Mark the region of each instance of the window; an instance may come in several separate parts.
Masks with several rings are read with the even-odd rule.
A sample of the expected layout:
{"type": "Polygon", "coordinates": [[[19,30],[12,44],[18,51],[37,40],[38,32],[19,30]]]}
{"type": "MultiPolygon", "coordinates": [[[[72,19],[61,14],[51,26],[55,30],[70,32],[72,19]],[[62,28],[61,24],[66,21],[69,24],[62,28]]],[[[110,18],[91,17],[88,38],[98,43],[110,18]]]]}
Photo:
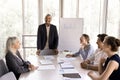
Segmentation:
{"type": "Polygon", "coordinates": [[[77,14],[76,11],[77,13],[77,0],[63,0],[63,17],[66,18],[76,18],[77,14]]]}
{"type": "Polygon", "coordinates": [[[103,0],[80,0],[79,3],[79,17],[84,19],[84,27],[83,32],[89,35],[90,37],[91,42],[96,45],[96,42],[95,44],[97,37],[97,36],[100,32],[100,28],[101,14],[103,2],[103,0]]]}
{"type": "Polygon", "coordinates": [[[7,38],[11,36],[17,36],[20,40],[21,38],[23,26],[22,28],[22,4],[21,6],[22,2],[21,0],[0,0],[0,31],[1,29],[0,33],[0,37],[1,35],[0,40],[0,56],[1,58],[4,57],[5,53],[4,50],[5,52],[6,42],[7,38]]]}
{"type": "Polygon", "coordinates": [[[63,0],[63,17],[66,18],[83,18],[84,22],[83,31],[83,33],[85,33],[89,35],[92,43],[95,44],[95,47],[96,47],[96,43],[95,43],[97,38],[97,35],[102,32],[101,23],[102,25],[101,20],[102,22],[102,16],[103,6],[104,0],[63,0]],[[80,16],[77,16],[78,15],[80,16]]]}
{"type": "Polygon", "coordinates": [[[106,30],[108,31],[106,31],[108,35],[115,36],[115,37],[119,37],[120,35],[120,0],[108,0],[108,8],[107,21],[107,26],[106,30]],[[114,3],[114,4],[113,5],[113,3],[114,3]]]}
{"type": "Polygon", "coordinates": [[[23,47],[24,51],[23,49],[24,55],[26,57],[28,57],[30,55],[35,55],[37,49],[36,48],[36,44],[37,40],[36,42],[37,36],[36,38],[38,27],[38,17],[39,19],[38,14],[39,16],[38,11],[38,0],[33,0],[35,1],[31,0],[24,0],[24,7],[23,5],[24,12],[24,16],[23,14],[24,18],[24,22],[23,37],[23,47]]]}
{"type": "Polygon", "coordinates": [[[31,0],[24,0],[24,21],[25,19],[24,25],[25,23],[24,28],[24,35],[36,35],[37,34],[38,24],[38,0],[33,0],[35,1],[31,0]]]}
{"type": "Polygon", "coordinates": [[[44,23],[44,19],[46,15],[47,14],[51,14],[52,16],[52,22],[51,23],[57,26],[57,29],[59,29],[59,0],[43,0],[43,21],[44,23]]]}
{"type": "MultiPolygon", "coordinates": [[[[52,15],[52,21],[51,23],[57,26],[58,31],[59,33],[59,20],[60,14],[59,16],[60,10],[59,6],[61,6],[62,10],[61,10],[63,19],[64,18],[83,18],[84,20],[83,32],[89,35],[92,43],[96,44],[97,35],[100,33],[102,33],[102,21],[104,8],[103,3],[104,5],[104,0],[64,0],[60,1],[64,4],[59,4],[60,0],[0,0],[0,10],[1,8],[0,15],[0,30],[1,28],[0,34],[1,38],[0,36],[0,57],[2,56],[3,58],[4,54],[6,41],[9,36],[17,36],[20,40],[21,43],[22,41],[22,35],[27,37],[24,38],[25,41],[22,42],[24,42],[23,47],[34,47],[25,49],[25,53],[26,55],[25,57],[30,55],[31,54],[35,55],[36,49],[36,38],[39,22],[43,22],[44,24],[44,19],[45,15],[49,13],[50,14],[52,15]],[[42,16],[44,18],[38,18],[42,16]]],[[[108,0],[107,22],[106,31],[107,35],[111,35],[116,37],[120,36],[120,14],[119,16],[120,10],[120,0],[108,0]]]]}

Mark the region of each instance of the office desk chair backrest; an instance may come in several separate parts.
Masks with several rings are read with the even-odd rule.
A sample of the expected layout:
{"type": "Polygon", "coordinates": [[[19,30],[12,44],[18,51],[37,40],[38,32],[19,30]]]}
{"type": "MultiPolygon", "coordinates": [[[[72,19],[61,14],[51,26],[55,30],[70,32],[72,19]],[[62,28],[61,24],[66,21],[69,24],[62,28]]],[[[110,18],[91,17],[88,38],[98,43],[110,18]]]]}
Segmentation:
{"type": "Polygon", "coordinates": [[[0,61],[0,77],[5,74],[9,72],[7,67],[2,58],[0,61]]]}
{"type": "Polygon", "coordinates": [[[9,72],[9,71],[6,64],[5,63],[3,59],[1,59],[0,62],[0,80],[17,80],[13,72],[9,72]]]}

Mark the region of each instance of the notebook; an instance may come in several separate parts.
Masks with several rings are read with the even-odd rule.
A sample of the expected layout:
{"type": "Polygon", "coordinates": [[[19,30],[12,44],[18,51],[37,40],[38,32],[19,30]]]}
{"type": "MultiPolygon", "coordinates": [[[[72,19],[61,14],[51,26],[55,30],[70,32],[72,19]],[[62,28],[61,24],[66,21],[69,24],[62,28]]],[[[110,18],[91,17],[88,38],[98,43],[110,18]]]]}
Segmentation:
{"type": "Polygon", "coordinates": [[[53,62],[49,60],[40,60],[40,63],[44,65],[53,64],[53,62]]]}
{"type": "Polygon", "coordinates": [[[80,73],[70,73],[66,74],[63,74],[63,77],[74,78],[80,78],[82,77],[78,74],[80,73]]]}
{"type": "Polygon", "coordinates": [[[62,67],[60,68],[65,69],[74,69],[74,66],[71,64],[64,63],[59,65],[62,67]]]}

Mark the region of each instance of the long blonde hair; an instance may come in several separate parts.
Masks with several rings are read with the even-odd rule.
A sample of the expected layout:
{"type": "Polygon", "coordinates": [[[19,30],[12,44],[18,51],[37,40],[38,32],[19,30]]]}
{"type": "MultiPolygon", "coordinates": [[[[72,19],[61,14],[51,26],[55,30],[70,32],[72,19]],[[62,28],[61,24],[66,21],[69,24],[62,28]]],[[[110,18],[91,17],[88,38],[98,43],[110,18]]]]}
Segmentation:
{"type": "Polygon", "coordinates": [[[12,50],[11,49],[11,46],[14,44],[17,39],[17,37],[9,37],[6,42],[6,48],[5,52],[7,55],[8,51],[12,50]]]}

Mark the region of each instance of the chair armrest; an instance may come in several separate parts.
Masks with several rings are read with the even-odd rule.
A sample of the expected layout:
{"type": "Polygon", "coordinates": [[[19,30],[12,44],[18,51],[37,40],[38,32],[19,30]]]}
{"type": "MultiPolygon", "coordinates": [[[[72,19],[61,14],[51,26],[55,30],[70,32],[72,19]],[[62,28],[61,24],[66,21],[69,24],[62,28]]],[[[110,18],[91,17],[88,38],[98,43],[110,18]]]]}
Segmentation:
{"type": "Polygon", "coordinates": [[[10,73],[7,73],[0,77],[0,80],[17,80],[13,72],[8,72],[10,73]]]}

